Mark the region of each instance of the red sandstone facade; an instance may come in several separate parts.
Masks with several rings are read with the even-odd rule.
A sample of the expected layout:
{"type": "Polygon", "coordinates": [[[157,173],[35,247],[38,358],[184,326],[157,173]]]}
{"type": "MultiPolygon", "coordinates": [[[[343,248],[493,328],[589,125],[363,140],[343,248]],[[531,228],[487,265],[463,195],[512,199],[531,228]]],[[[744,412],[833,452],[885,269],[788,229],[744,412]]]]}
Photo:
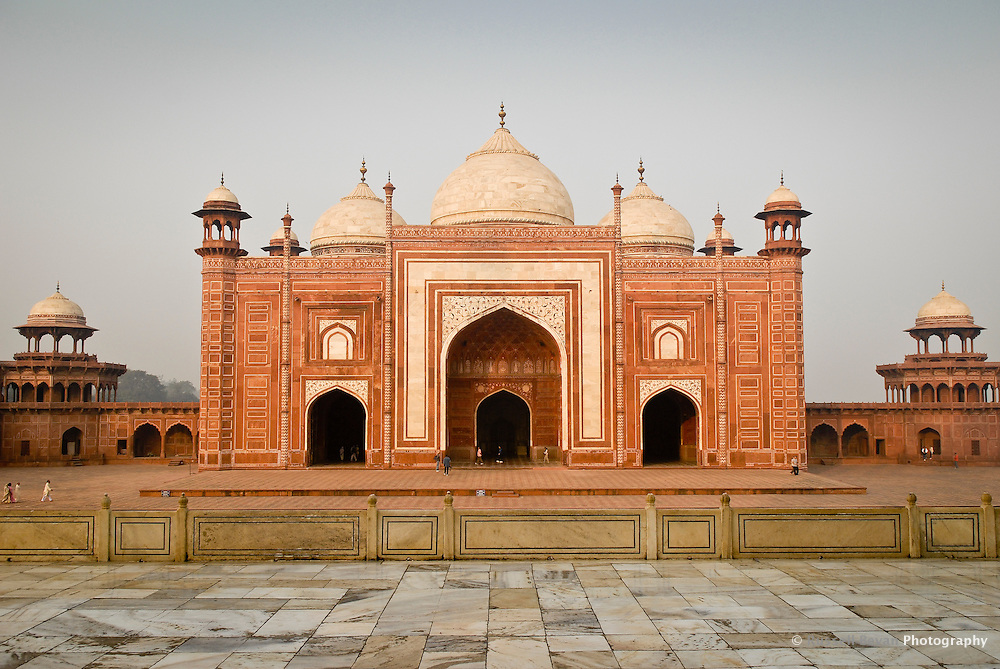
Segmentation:
{"type": "Polygon", "coordinates": [[[432,466],[435,455],[449,454],[456,463],[473,462],[479,450],[488,461],[558,462],[577,467],[634,467],[667,461],[706,467],[786,467],[793,456],[805,465],[806,447],[802,327],[802,219],[809,215],[784,184],[769,197],[762,213],[765,245],[756,256],[740,256],[717,215],[703,256],[695,256],[691,226],[641,180],[629,197],[615,184],[612,211],[597,225],[573,225],[572,206],[560,182],[503,127],[446,180],[435,199],[430,225],[407,225],[392,208],[393,185],[387,182],[383,201],[363,181],[317,222],[305,257],[286,215],[262,257],[249,257],[238,241],[241,223],[249,216],[225,186],[214,189],[196,215],[203,221],[203,295],[199,465],[206,468],[296,468],[355,460],[376,468],[432,466]]]}

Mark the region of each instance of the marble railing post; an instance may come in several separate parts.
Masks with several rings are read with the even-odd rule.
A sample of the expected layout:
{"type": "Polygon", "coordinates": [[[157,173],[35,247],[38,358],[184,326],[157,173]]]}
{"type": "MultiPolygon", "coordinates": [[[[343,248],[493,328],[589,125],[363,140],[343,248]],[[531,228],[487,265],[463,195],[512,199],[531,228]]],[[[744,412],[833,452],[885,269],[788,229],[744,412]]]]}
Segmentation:
{"type": "Polygon", "coordinates": [[[111,544],[114,540],[113,534],[114,530],[111,520],[111,499],[106,493],[102,498],[100,510],[96,513],[94,533],[95,531],[95,556],[98,562],[108,562],[110,558],[111,544]]]}
{"type": "Polygon", "coordinates": [[[370,561],[377,560],[379,539],[378,534],[379,527],[377,505],[377,495],[371,494],[368,499],[367,513],[366,542],[366,559],[370,561]]]}
{"type": "Polygon", "coordinates": [[[720,499],[721,510],[719,534],[721,553],[720,557],[723,559],[732,559],[734,551],[733,549],[734,539],[733,516],[730,504],[731,499],[728,493],[723,493],[720,499]]]}
{"type": "Polygon", "coordinates": [[[649,493],[646,497],[646,510],[645,508],[646,529],[645,556],[647,560],[654,560],[658,559],[658,546],[660,545],[659,528],[657,524],[657,517],[655,503],[655,494],[649,493]]]}
{"type": "Polygon", "coordinates": [[[455,560],[455,514],[453,506],[453,495],[449,490],[444,497],[443,530],[443,559],[448,560],[455,560]]]}
{"type": "Polygon", "coordinates": [[[186,562],[188,557],[187,534],[188,506],[188,499],[184,493],[181,493],[174,519],[172,531],[173,561],[178,562],[186,562]]]}
{"type": "Polygon", "coordinates": [[[998,555],[997,534],[996,529],[996,513],[992,501],[992,496],[988,493],[983,492],[981,500],[983,511],[982,515],[984,524],[982,535],[985,546],[985,558],[996,558],[998,555]]]}
{"type": "Polygon", "coordinates": [[[911,493],[907,496],[907,509],[909,537],[909,557],[914,558],[920,558],[922,552],[921,548],[923,543],[921,535],[920,520],[920,514],[919,509],[916,505],[917,498],[915,494],[911,493]]]}

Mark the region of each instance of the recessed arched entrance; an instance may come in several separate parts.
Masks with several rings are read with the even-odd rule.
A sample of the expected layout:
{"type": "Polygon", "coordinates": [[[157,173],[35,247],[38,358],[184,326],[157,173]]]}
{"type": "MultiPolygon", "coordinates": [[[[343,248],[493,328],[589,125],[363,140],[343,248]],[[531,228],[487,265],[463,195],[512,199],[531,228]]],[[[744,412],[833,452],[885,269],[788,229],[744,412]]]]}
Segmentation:
{"type": "Polygon", "coordinates": [[[563,418],[563,382],[561,368],[561,352],[555,339],[543,326],[507,308],[500,308],[481,317],[456,333],[449,344],[446,359],[446,387],[445,391],[447,452],[454,462],[474,462],[477,444],[482,447],[484,460],[494,463],[497,445],[501,447],[505,463],[520,461],[541,461],[547,447],[550,462],[560,462],[563,418]]]}
{"type": "Polygon", "coordinates": [[[924,449],[932,456],[940,456],[942,452],[941,447],[941,440],[940,433],[931,428],[925,428],[918,433],[918,436],[920,449],[924,449]]]}
{"type": "Polygon", "coordinates": [[[65,431],[62,436],[61,445],[61,454],[76,457],[82,453],[82,431],[78,428],[74,427],[65,431]]]}
{"type": "Polygon", "coordinates": [[[484,459],[504,462],[530,459],[529,446],[531,442],[531,430],[530,409],[523,399],[507,391],[500,391],[488,397],[481,402],[476,412],[476,446],[482,449],[484,459]]]}
{"type": "Polygon", "coordinates": [[[133,451],[134,457],[160,457],[161,453],[161,435],[159,429],[150,424],[146,423],[137,428],[133,435],[133,451]]]}
{"type": "Polygon", "coordinates": [[[698,426],[697,408],[685,394],[673,389],[667,389],[658,393],[648,400],[642,411],[642,430],[643,464],[676,464],[697,465],[698,426]]]}
{"type": "Polygon", "coordinates": [[[836,429],[827,424],[820,424],[815,427],[810,435],[809,454],[813,458],[829,457],[834,458],[838,457],[838,435],[836,429]]]}
{"type": "Polygon", "coordinates": [[[366,441],[366,411],[360,400],[340,389],[334,389],[315,399],[309,408],[309,448],[308,465],[365,463],[366,441]]]}

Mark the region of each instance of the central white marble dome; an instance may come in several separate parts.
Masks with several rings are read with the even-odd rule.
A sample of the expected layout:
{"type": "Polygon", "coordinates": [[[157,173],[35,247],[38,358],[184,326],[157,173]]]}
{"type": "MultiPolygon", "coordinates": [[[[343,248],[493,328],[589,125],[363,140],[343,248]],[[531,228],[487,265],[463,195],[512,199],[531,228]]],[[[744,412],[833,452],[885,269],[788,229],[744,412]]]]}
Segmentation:
{"type": "Polygon", "coordinates": [[[507,129],[500,127],[479,150],[469,155],[464,163],[451,173],[439,188],[431,206],[430,224],[437,225],[539,224],[544,225],[573,225],[574,211],[569,194],[561,181],[530,152],[515,139],[507,129]]]}

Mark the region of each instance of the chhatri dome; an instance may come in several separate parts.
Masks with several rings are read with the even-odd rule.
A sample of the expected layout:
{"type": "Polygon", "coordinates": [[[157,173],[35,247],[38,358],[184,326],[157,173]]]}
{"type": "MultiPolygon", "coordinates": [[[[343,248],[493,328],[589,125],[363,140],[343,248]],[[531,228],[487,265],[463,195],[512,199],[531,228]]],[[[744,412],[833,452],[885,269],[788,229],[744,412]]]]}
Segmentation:
{"type": "MultiPolygon", "coordinates": [[[[622,244],[626,246],[658,247],[654,249],[674,255],[693,255],[695,238],[692,227],[684,216],[660,197],[645,183],[643,174],[645,170],[640,159],[638,168],[639,180],[631,193],[621,199],[621,230],[622,244]]],[[[611,211],[600,220],[599,225],[613,225],[615,212],[611,211]]]]}
{"type": "Polygon", "coordinates": [[[780,184],[778,188],[770,194],[765,203],[764,211],[771,211],[777,209],[801,209],[801,203],[797,195],[785,186],[782,172],[780,179],[780,184]]]}
{"type": "Polygon", "coordinates": [[[574,221],[574,209],[568,192],[558,177],[540,162],[537,156],[520,144],[504,126],[505,113],[501,103],[500,126],[480,149],[468,155],[466,161],[451,173],[440,186],[432,202],[430,220],[431,225],[477,225],[502,223],[554,225],[572,225],[574,221]]]}
{"type": "Polygon", "coordinates": [[[26,326],[40,326],[45,327],[49,326],[64,327],[86,327],[86,318],[81,307],[61,294],[58,287],[54,294],[36,303],[29,312],[27,319],[26,326]]]}
{"type": "MultiPolygon", "coordinates": [[[[384,200],[376,196],[365,181],[366,167],[363,159],[361,169],[361,180],[351,193],[341,198],[339,202],[322,214],[314,225],[310,241],[310,251],[313,256],[330,255],[345,252],[352,252],[362,249],[373,251],[385,245],[386,219],[386,209],[384,200]]],[[[392,225],[406,225],[403,219],[394,209],[392,215],[392,225]]]]}
{"type": "Polygon", "coordinates": [[[916,327],[930,327],[942,325],[963,325],[969,327],[974,327],[971,311],[967,305],[947,292],[942,282],[942,290],[934,297],[919,309],[915,322],[916,327]]]}
{"type": "Polygon", "coordinates": [[[207,209],[210,203],[216,204],[220,204],[225,208],[233,208],[234,204],[236,209],[240,209],[240,205],[238,200],[234,193],[224,186],[224,173],[220,180],[220,185],[214,189],[205,197],[204,205],[207,209]]]}

